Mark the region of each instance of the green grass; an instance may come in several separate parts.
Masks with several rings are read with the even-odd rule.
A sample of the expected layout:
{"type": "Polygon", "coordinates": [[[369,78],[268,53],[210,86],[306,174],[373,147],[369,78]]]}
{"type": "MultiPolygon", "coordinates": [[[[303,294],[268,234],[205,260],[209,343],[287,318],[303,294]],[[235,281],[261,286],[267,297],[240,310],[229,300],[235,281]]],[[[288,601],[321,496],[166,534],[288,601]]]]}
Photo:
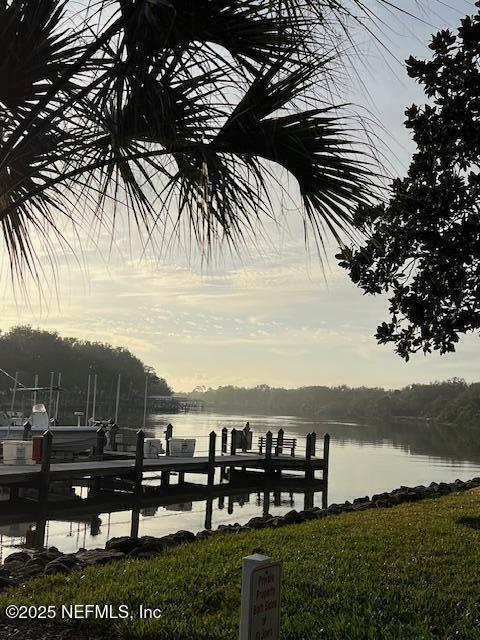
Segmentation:
{"type": "Polygon", "coordinates": [[[175,548],[151,561],[126,561],[74,573],[67,577],[55,576],[35,580],[0,596],[0,608],[9,603],[39,604],[90,603],[128,604],[133,611],[141,604],[162,609],[162,617],[156,621],[140,621],[96,623],[120,638],[152,640],[233,640],[237,638],[241,581],[241,558],[258,550],[284,562],[284,579],[282,597],[282,640],[373,640],[480,639],[480,531],[460,523],[460,519],[480,517],[480,492],[471,492],[396,507],[334,516],[300,525],[224,536],[191,545],[175,548]]]}

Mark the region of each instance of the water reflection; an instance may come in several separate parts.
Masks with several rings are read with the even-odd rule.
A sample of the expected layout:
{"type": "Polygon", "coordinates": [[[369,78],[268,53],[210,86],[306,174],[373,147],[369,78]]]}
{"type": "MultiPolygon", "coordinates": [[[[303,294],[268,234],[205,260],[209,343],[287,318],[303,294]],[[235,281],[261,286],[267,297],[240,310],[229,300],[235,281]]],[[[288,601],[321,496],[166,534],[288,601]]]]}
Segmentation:
{"type": "MultiPolygon", "coordinates": [[[[421,422],[400,424],[325,421],[313,422],[290,416],[246,416],[200,413],[150,416],[147,426],[148,437],[161,437],[168,422],[174,424],[174,436],[188,436],[196,439],[196,455],[205,454],[208,448],[208,434],[214,429],[218,434],[222,428],[242,428],[248,418],[256,438],[270,430],[275,431],[281,427],[288,434],[299,439],[299,445],[307,433],[314,431],[320,436],[327,431],[331,434],[329,491],[329,502],[339,502],[361,496],[389,490],[402,485],[412,486],[443,481],[450,482],[458,478],[465,480],[480,475],[480,442],[477,429],[421,422]]],[[[88,506],[88,496],[83,489],[77,489],[76,498],[69,496],[68,518],[59,501],[54,514],[39,514],[29,511],[27,517],[6,515],[6,508],[0,507],[0,551],[7,555],[16,545],[32,547],[39,544],[54,545],[66,552],[76,551],[80,547],[90,548],[103,547],[110,537],[131,534],[161,536],[183,529],[195,531],[235,522],[244,523],[254,516],[268,512],[279,516],[294,508],[299,510],[309,506],[321,506],[324,498],[319,490],[307,491],[297,486],[292,487],[254,486],[243,490],[233,487],[207,500],[207,495],[161,498],[152,497],[137,505],[113,495],[95,508],[88,506]],[[84,498],[76,513],[72,515],[72,502],[80,497],[84,498]]],[[[134,441],[136,425],[133,421],[125,437],[134,441]]],[[[198,477],[186,475],[186,484],[198,481],[198,477]]],[[[6,493],[0,500],[9,498],[6,493]]]]}
{"type": "Polygon", "coordinates": [[[68,509],[69,521],[51,513],[61,511],[62,505],[49,505],[49,513],[40,512],[32,518],[22,519],[21,509],[16,507],[17,515],[0,514],[0,521],[16,517],[18,521],[0,525],[0,554],[3,558],[15,548],[37,549],[54,545],[67,554],[81,547],[90,548],[103,547],[109,538],[120,535],[140,536],[145,535],[166,535],[181,529],[196,531],[215,528],[222,524],[238,522],[243,525],[253,516],[263,514],[279,515],[293,508],[302,509],[314,506],[314,495],[321,495],[321,482],[307,483],[295,480],[261,486],[256,489],[225,485],[218,485],[206,499],[200,497],[196,500],[177,502],[161,496],[146,496],[136,504],[132,504],[132,500],[127,499],[122,503],[119,499],[111,512],[101,510],[89,513],[89,497],[85,498],[76,504],[63,505],[63,509],[68,509]]]}

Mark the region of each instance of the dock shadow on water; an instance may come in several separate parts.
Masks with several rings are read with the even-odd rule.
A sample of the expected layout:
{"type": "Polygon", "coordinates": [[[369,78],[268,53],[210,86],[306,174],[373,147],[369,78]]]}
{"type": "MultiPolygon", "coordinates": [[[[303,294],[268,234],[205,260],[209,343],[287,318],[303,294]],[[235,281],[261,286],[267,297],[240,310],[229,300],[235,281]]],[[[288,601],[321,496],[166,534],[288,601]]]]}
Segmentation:
{"type": "MultiPolygon", "coordinates": [[[[205,474],[169,471],[168,482],[162,482],[162,471],[144,472],[143,493],[140,497],[120,486],[109,486],[109,479],[104,479],[99,487],[87,480],[71,482],[51,480],[48,503],[42,507],[28,489],[20,489],[18,498],[13,501],[7,489],[0,497],[0,551],[3,557],[19,547],[35,548],[53,546],[66,553],[83,548],[103,548],[108,539],[117,536],[162,536],[181,530],[199,531],[237,522],[243,525],[253,517],[265,514],[282,515],[293,509],[300,510],[313,506],[323,507],[328,501],[321,479],[307,480],[304,473],[288,470],[281,476],[237,469],[229,478],[220,479],[222,469],[216,468],[214,486],[208,484],[205,474]]],[[[480,445],[471,428],[454,426],[412,423],[366,423],[361,420],[345,422],[330,420],[313,422],[292,416],[249,416],[256,444],[269,430],[276,434],[280,428],[304,445],[307,433],[316,432],[320,451],[323,433],[330,432],[331,438],[328,502],[341,502],[399,487],[468,479],[480,474],[480,445]]],[[[171,415],[151,415],[146,426],[146,437],[163,439],[166,426],[173,422],[175,437],[196,439],[195,456],[208,456],[209,433],[213,430],[219,435],[222,429],[242,429],[246,416],[206,413],[190,413],[171,415]]],[[[126,440],[135,443],[137,421],[131,419],[131,429],[122,429],[126,440]]],[[[217,452],[221,448],[217,438],[217,452]]]]}
{"type": "MultiPolygon", "coordinates": [[[[238,472],[231,480],[211,488],[188,482],[187,477],[181,487],[175,484],[163,489],[148,484],[149,480],[145,480],[145,492],[141,499],[102,491],[96,496],[82,488],[72,488],[70,495],[52,494],[46,509],[27,498],[10,505],[6,494],[0,509],[0,550],[2,558],[16,548],[40,549],[54,545],[63,552],[73,552],[83,547],[88,548],[104,547],[107,540],[116,536],[166,535],[182,529],[188,529],[195,533],[205,529],[214,529],[223,524],[245,523],[252,517],[264,514],[281,515],[292,509],[299,510],[312,507],[320,500],[325,504],[326,498],[321,481],[306,481],[300,478],[285,478],[279,481],[261,482],[257,479],[241,477],[249,474],[238,472]]],[[[67,491],[68,487],[64,485],[63,490],[67,491]]]]}

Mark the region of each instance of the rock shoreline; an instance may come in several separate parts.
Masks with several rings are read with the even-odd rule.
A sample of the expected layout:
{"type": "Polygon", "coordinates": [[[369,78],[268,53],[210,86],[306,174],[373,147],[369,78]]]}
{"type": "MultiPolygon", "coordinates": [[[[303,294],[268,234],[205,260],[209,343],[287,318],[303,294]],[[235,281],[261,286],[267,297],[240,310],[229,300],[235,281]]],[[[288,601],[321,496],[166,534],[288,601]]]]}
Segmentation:
{"type": "Polygon", "coordinates": [[[145,536],[137,538],[128,536],[112,538],[106,544],[104,549],[79,549],[76,553],[62,554],[55,546],[45,550],[32,552],[23,551],[14,553],[8,556],[0,567],[0,591],[10,587],[19,586],[27,580],[44,575],[65,574],[90,566],[101,565],[123,559],[139,560],[152,558],[168,548],[209,538],[219,534],[234,534],[246,531],[285,526],[341,513],[361,511],[369,509],[392,507],[403,503],[438,497],[454,492],[460,492],[480,487],[480,477],[476,477],[466,482],[457,479],[451,483],[432,483],[427,487],[420,485],[412,488],[404,486],[392,491],[358,498],[339,504],[331,504],[325,511],[317,507],[300,511],[293,510],[282,516],[265,515],[251,518],[246,524],[219,525],[215,531],[206,530],[196,533],[184,530],[161,537],[145,536]]]}

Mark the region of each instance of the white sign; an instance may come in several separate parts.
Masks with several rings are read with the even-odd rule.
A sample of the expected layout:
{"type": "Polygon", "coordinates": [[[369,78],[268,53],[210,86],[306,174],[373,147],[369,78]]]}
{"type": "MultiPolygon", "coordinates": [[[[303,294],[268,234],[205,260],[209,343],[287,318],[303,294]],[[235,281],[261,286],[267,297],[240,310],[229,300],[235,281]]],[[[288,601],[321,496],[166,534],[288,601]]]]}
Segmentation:
{"type": "Polygon", "coordinates": [[[243,558],[243,570],[242,593],[240,627],[240,640],[279,640],[280,634],[281,580],[282,567],[280,562],[274,562],[271,558],[258,554],[243,558]]]}

